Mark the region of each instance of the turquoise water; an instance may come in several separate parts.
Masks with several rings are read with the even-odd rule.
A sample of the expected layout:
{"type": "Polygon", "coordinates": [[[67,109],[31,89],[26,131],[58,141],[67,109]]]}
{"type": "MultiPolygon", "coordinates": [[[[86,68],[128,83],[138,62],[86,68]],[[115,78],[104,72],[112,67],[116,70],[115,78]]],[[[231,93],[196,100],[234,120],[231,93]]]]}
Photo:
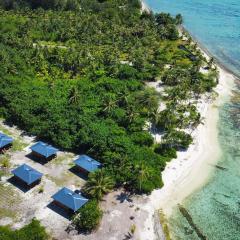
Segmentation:
{"type": "MultiPolygon", "coordinates": [[[[183,204],[191,216],[194,223],[202,234],[209,240],[240,240],[240,86],[238,82],[232,99],[224,104],[220,109],[220,119],[218,124],[220,145],[223,153],[217,164],[223,168],[216,168],[208,183],[206,185],[186,199],[183,204]]],[[[235,73],[240,75],[240,0],[149,0],[145,2],[155,11],[169,12],[173,14],[181,13],[184,17],[184,24],[188,31],[204,45],[218,60],[235,73]]],[[[169,220],[170,230],[175,239],[188,240],[192,240],[205,239],[199,236],[183,215],[180,212],[177,207],[169,220]]]]}

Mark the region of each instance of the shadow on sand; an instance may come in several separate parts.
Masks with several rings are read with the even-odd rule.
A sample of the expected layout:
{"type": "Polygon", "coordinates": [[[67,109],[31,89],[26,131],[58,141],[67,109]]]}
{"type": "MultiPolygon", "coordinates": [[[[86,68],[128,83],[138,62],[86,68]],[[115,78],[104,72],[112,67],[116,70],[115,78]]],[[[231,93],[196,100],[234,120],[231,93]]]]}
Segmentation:
{"type": "Polygon", "coordinates": [[[71,172],[72,172],[72,173],[86,181],[87,181],[88,177],[88,175],[87,174],[80,171],[79,168],[78,168],[75,166],[74,166],[68,170],[71,172]]]}
{"type": "Polygon", "coordinates": [[[64,207],[59,206],[53,201],[47,205],[47,207],[56,213],[60,215],[70,221],[72,219],[73,213],[72,211],[62,208],[64,207]]]}
{"type": "Polygon", "coordinates": [[[132,198],[131,200],[132,194],[128,192],[121,192],[120,194],[116,195],[116,200],[117,200],[121,203],[123,203],[124,201],[131,202],[129,203],[133,202],[132,198]]]}
{"type": "Polygon", "coordinates": [[[39,157],[31,153],[30,153],[26,155],[26,157],[33,161],[42,165],[44,165],[48,163],[53,159],[54,159],[54,157],[47,159],[43,157],[39,157]]]}
{"type": "Polygon", "coordinates": [[[33,185],[29,186],[25,183],[13,176],[14,177],[9,178],[7,181],[23,192],[25,193],[27,192],[37,185],[38,185],[38,182],[37,182],[33,185]]]}

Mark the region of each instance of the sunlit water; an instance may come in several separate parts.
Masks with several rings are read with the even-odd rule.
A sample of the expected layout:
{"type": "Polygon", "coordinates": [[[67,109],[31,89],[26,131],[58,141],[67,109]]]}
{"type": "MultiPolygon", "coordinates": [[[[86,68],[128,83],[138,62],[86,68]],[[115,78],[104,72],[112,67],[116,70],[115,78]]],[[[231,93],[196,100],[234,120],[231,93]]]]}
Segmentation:
{"type": "MultiPolygon", "coordinates": [[[[184,201],[183,205],[188,211],[197,227],[206,238],[212,240],[240,240],[240,89],[237,84],[237,90],[231,100],[223,105],[220,110],[220,119],[218,124],[220,145],[223,153],[217,164],[223,168],[216,168],[208,183],[201,189],[194,193],[184,201]]],[[[169,12],[173,14],[181,13],[184,17],[184,24],[188,31],[199,41],[222,63],[236,74],[240,76],[240,0],[146,0],[145,2],[155,11],[169,12]]],[[[170,229],[175,239],[191,240],[195,240],[201,239],[180,212],[177,207],[169,220],[170,224],[170,229]]]]}

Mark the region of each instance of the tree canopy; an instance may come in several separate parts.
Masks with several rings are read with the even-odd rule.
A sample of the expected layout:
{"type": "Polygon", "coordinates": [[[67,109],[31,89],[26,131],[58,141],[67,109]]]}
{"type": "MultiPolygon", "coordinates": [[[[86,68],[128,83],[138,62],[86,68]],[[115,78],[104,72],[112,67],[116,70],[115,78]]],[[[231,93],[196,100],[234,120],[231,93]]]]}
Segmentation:
{"type": "Polygon", "coordinates": [[[174,151],[181,147],[187,147],[191,142],[191,137],[182,131],[187,127],[194,127],[199,121],[200,117],[194,104],[190,103],[190,99],[212,89],[216,84],[214,74],[206,75],[198,71],[202,60],[201,54],[193,53],[196,61],[189,57],[189,52],[194,52],[190,45],[180,39],[176,26],[183,21],[180,15],[175,17],[162,13],[155,15],[151,12],[141,12],[141,3],[136,0],[40,0],[36,1],[28,0],[0,0],[0,106],[0,113],[8,122],[16,124],[24,130],[63,149],[89,154],[103,164],[105,171],[118,186],[124,186],[134,191],[147,192],[162,186],[161,172],[174,154],[166,154],[166,149],[155,151],[154,139],[145,126],[149,122],[165,133],[165,146],[174,151]],[[155,81],[160,78],[166,90],[163,96],[153,89],[146,87],[146,82],[155,81]],[[158,110],[159,102],[164,102],[167,108],[162,111],[158,110]],[[178,48],[184,44],[187,51],[178,48]]]}

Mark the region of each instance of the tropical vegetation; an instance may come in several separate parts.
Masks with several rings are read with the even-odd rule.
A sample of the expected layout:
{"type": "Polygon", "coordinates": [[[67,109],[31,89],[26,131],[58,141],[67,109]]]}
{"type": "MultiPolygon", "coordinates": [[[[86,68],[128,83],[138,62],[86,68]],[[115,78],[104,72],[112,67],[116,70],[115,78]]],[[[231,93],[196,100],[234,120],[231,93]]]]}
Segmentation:
{"type": "Polygon", "coordinates": [[[197,99],[202,93],[209,92],[216,84],[214,72],[210,71],[208,75],[198,72],[205,60],[197,50],[179,37],[177,25],[183,21],[179,14],[174,18],[165,13],[155,14],[141,10],[139,1],[135,0],[114,1],[80,0],[57,1],[1,0],[0,29],[0,113],[8,122],[16,124],[26,131],[67,150],[86,153],[103,162],[105,171],[119,187],[123,185],[131,190],[150,193],[154,188],[162,187],[161,172],[174,154],[165,154],[169,151],[173,152],[181,148],[187,148],[192,141],[191,136],[183,130],[197,126],[201,119],[196,107],[192,99],[197,99]],[[155,146],[153,137],[146,128],[147,123],[164,133],[163,146],[155,146]],[[153,89],[146,87],[146,82],[160,80],[165,91],[161,95],[153,89]],[[165,103],[166,108],[159,112],[159,102],[165,103]],[[144,165],[145,173],[141,170],[144,165]],[[191,55],[195,55],[194,62],[191,55]]]}
{"type": "Polygon", "coordinates": [[[0,239],[3,240],[48,240],[49,238],[48,234],[45,231],[44,227],[41,226],[39,221],[35,219],[33,219],[32,222],[22,228],[18,230],[12,230],[8,227],[6,226],[0,226],[0,239]]]}
{"type": "Polygon", "coordinates": [[[217,81],[217,73],[212,61],[207,62],[190,38],[186,41],[180,36],[177,25],[183,22],[181,14],[174,17],[164,13],[154,14],[149,11],[142,11],[139,0],[0,0],[0,116],[5,118],[7,122],[15,124],[27,132],[66,150],[88,154],[103,163],[104,170],[91,174],[83,192],[93,199],[80,210],[73,220],[74,225],[79,229],[89,231],[97,226],[102,213],[97,204],[100,199],[114,187],[124,187],[129,190],[140,193],[150,193],[153,189],[163,187],[161,175],[167,162],[176,156],[176,151],[187,148],[192,142],[192,137],[186,129],[194,129],[202,120],[195,104],[202,94],[211,92],[217,81]],[[153,130],[162,134],[162,141],[157,145],[151,133],[153,130]],[[149,87],[147,83],[159,81],[160,93],[149,87]],[[209,73],[199,71],[206,65],[209,73]]]}
{"type": "Polygon", "coordinates": [[[84,185],[84,190],[83,190],[85,194],[99,201],[100,200],[104,197],[103,196],[112,190],[114,185],[113,181],[109,175],[108,177],[104,171],[105,170],[99,170],[89,174],[89,178],[85,186],[84,185]]]}
{"type": "Polygon", "coordinates": [[[87,203],[81,208],[78,211],[74,216],[72,223],[76,229],[80,232],[83,232],[88,233],[97,228],[100,222],[102,215],[103,214],[101,209],[99,208],[98,203],[96,200],[92,200],[87,203]]]}

